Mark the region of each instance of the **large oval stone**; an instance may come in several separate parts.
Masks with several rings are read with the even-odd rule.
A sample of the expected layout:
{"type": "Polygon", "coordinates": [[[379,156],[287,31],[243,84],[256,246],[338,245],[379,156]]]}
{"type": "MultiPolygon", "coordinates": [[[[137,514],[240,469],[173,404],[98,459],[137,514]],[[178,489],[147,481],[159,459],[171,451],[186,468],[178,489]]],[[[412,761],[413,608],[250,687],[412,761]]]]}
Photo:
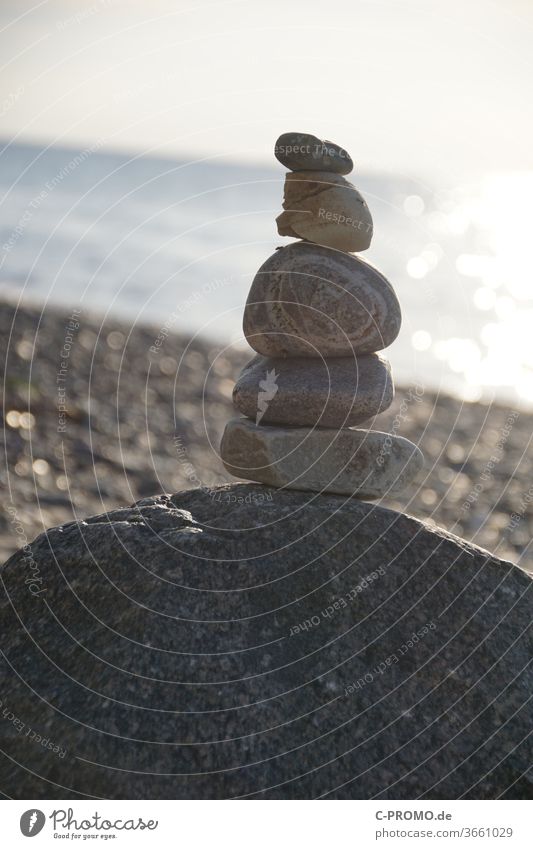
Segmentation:
{"type": "Polygon", "coordinates": [[[259,269],[253,281],[244,312],[243,327],[245,336],[253,349],[266,356],[347,356],[378,351],[390,345],[399,333],[401,322],[400,305],[392,287],[381,273],[358,257],[306,242],[298,242],[277,250],[259,269]]]}
{"type": "Polygon", "coordinates": [[[283,212],[276,220],[279,234],[304,239],[314,243],[344,251],[353,252],[366,250],[370,245],[373,232],[373,223],[370,211],[364,199],[354,186],[342,176],[326,172],[303,171],[288,174],[285,181],[283,212]]]}
{"type": "Polygon", "coordinates": [[[333,493],[370,500],[401,492],[414,478],[423,465],[423,455],[416,445],[402,437],[377,431],[358,429],[347,429],[258,426],[246,418],[229,420],[224,431],[221,446],[221,455],[225,468],[236,477],[263,483],[273,487],[312,491],[320,493],[333,493]]]}
{"type": "Polygon", "coordinates": [[[331,141],[321,140],[312,134],[289,132],[281,135],[276,141],[274,153],[279,162],[291,171],[310,170],[324,170],[340,174],[346,174],[351,172],[353,168],[353,162],[347,151],[331,141]]]}
{"type": "Polygon", "coordinates": [[[268,358],[258,355],[245,366],[234,388],[233,401],[239,411],[257,422],[291,425],[334,427],[347,427],[359,424],[388,408],[395,397],[389,362],[379,354],[367,354],[356,357],[320,359],[316,358],[268,358]]]}

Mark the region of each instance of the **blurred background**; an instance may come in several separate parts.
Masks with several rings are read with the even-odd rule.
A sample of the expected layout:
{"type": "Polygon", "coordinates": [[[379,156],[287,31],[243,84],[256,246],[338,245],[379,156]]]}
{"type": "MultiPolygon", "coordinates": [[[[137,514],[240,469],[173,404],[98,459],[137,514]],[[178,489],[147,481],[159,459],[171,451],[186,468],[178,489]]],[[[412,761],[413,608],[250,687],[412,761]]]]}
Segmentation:
{"type": "Polygon", "coordinates": [[[403,307],[403,331],[388,351],[397,384],[396,405],[375,424],[385,430],[400,413],[399,432],[419,442],[428,460],[424,476],[403,500],[386,503],[443,525],[527,566],[533,524],[530,425],[533,402],[533,289],[529,248],[533,182],[531,101],[533,8],[527,0],[339,0],[335,3],[238,0],[192,3],[188,0],[4,0],[0,8],[0,288],[4,381],[5,506],[0,551],[6,555],[49,525],[165,490],[227,481],[216,452],[220,431],[231,412],[231,388],[249,353],[241,332],[242,308],[255,271],[276,246],[291,241],[277,236],[275,218],[281,210],[285,171],[273,157],[274,141],[285,130],[307,131],[342,144],[356,162],[349,179],[364,193],[374,218],[374,239],[365,256],[391,280],[403,307]],[[413,386],[424,387],[423,401],[403,404],[413,386]],[[185,441],[187,464],[177,457],[175,438],[185,441]]]}

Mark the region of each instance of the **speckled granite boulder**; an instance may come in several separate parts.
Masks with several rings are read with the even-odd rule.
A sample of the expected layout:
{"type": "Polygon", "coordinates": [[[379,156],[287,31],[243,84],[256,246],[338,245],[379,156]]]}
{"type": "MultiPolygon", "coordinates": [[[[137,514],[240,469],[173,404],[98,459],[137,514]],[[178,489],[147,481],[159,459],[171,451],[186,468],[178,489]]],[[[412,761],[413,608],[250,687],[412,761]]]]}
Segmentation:
{"type": "Polygon", "coordinates": [[[391,344],[398,334],[401,324],[401,312],[397,297],[387,279],[372,266],[355,256],[306,242],[297,242],[278,250],[262,265],[254,278],[245,308],[243,323],[244,334],[253,349],[264,356],[348,356],[381,350],[391,344]]]}
{"type": "Polygon", "coordinates": [[[402,437],[371,430],[294,427],[257,425],[248,418],[236,418],[227,423],[222,440],[220,451],[225,468],[236,477],[259,482],[275,487],[333,493],[367,499],[375,499],[401,492],[411,483],[423,465],[423,454],[412,442],[402,437]]]}
{"type": "Polygon", "coordinates": [[[242,485],[144,499],[135,506],[49,530],[3,567],[0,745],[0,788],[7,797],[19,799],[74,798],[372,798],[385,799],[530,797],[532,668],[531,579],[517,567],[417,520],[364,502],[242,485]]]}
{"type": "Polygon", "coordinates": [[[233,391],[233,401],[238,410],[258,423],[268,424],[305,425],[328,427],[347,427],[357,425],[387,409],[393,401],[394,393],[390,365],[386,358],[377,354],[368,354],[355,357],[321,359],[302,358],[266,358],[258,354],[242,370],[233,391]]]}

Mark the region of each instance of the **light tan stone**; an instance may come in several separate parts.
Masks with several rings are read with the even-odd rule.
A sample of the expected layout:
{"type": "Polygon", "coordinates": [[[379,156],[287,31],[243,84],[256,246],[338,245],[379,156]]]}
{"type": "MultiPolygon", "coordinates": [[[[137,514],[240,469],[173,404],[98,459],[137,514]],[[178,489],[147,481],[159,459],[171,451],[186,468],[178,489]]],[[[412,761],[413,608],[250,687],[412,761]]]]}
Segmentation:
{"type": "Polygon", "coordinates": [[[372,218],[365,200],[353,185],[340,175],[327,172],[302,171],[287,174],[283,206],[285,211],[277,218],[278,231],[280,235],[301,238],[317,244],[348,252],[362,251],[368,248],[371,242],[373,230],[372,218]]]}
{"type": "Polygon", "coordinates": [[[221,442],[221,456],[225,467],[233,476],[263,483],[274,487],[332,493],[371,500],[400,492],[410,484],[423,465],[423,456],[419,449],[407,439],[381,432],[358,429],[293,428],[256,425],[246,417],[228,422],[221,442]]]}

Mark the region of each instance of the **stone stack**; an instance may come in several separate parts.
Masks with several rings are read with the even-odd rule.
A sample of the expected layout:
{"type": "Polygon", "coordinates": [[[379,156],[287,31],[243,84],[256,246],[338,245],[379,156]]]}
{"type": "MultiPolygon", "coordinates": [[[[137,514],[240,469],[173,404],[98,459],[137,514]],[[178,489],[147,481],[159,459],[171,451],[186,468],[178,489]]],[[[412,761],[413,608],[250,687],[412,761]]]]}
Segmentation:
{"type": "Polygon", "coordinates": [[[354,166],[348,154],[337,145],[307,134],[285,133],[279,138],[274,151],[278,160],[290,170],[285,179],[284,211],[277,219],[279,235],[296,237],[301,240],[276,250],[255,275],[245,308],[243,326],[247,341],[258,354],[244,368],[234,389],[234,403],[243,416],[228,422],[222,439],[221,456],[227,470],[237,477],[277,487],[333,493],[370,499],[402,491],[423,465],[423,455],[413,443],[399,436],[359,427],[390,406],[394,393],[390,364],[379,352],[392,343],[400,331],[401,310],[393,288],[382,274],[351,252],[369,248],[374,225],[365,199],[344,177],[354,166]]]}

